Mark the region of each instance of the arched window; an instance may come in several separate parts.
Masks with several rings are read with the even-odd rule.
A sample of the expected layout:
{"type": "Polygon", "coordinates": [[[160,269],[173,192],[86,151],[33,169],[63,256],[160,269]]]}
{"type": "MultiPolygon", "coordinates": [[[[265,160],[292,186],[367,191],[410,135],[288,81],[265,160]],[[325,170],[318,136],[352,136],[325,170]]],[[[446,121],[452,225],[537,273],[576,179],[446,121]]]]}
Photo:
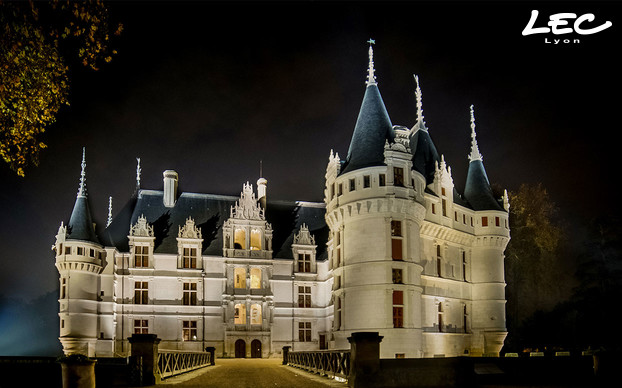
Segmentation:
{"type": "Polygon", "coordinates": [[[262,322],[261,305],[257,304],[252,304],[250,310],[250,320],[252,325],[260,325],[262,322]]]}
{"type": "Polygon", "coordinates": [[[246,249],[246,234],[244,229],[237,229],[235,230],[234,241],[234,249],[246,249]]]}
{"type": "Polygon", "coordinates": [[[261,231],[256,229],[255,229],[251,231],[250,249],[253,250],[261,250],[261,239],[262,241],[261,235],[261,231]]]}
{"type": "Polygon", "coordinates": [[[250,288],[253,289],[257,289],[261,288],[261,280],[262,272],[260,268],[252,268],[250,271],[250,288]]]}
{"type": "Polygon", "coordinates": [[[242,267],[239,267],[234,269],[234,288],[246,289],[246,269],[242,267]]]}
{"type": "Polygon", "coordinates": [[[246,305],[244,304],[236,304],[235,307],[234,324],[246,324],[246,305]]]}

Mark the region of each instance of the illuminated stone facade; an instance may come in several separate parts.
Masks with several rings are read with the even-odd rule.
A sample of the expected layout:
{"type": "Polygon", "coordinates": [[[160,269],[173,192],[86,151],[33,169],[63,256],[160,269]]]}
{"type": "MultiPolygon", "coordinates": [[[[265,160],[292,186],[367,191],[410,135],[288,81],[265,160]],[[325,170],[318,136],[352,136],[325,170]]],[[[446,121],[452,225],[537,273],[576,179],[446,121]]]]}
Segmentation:
{"type": "Polygon", "coordinates": [[[212,345],[220,357],[267,357],[279,354],[285,345],[301,350],[350,347],[347,338],[356,331],[377,331],[382,335],[381,358],[499,354],[505,337],[504,250],[509,240],[507,193],[503,198],[493,198],[476,140],[474,111],[471,107],[472,144],[464,196],[454,186],[450,167],[437,152],[423,120],[422,97],[417,78],[417,121],[412,128],[392,125],[377,86],[371,45],[369,71],[363,103],[345,161],[330,151],[323,203],[267,201],[267,180],[259,178],[256,194],[251,184],[244,183],[240,197],[177,192],[178,173],[165,170],[162,191],[140,189],[140,168],[137,169],[137,190],[122,210],[108,221],[106,229],[96,234],[88,204],[84,155],[79,193],[69,223],[59,228],[54,247],[60,279],[60,340],[66,353],[80,353],[102,357],[128,355],[128,337],[135,333],[152,333],[161,338],[160,349],[201,350],[212,345]]]}

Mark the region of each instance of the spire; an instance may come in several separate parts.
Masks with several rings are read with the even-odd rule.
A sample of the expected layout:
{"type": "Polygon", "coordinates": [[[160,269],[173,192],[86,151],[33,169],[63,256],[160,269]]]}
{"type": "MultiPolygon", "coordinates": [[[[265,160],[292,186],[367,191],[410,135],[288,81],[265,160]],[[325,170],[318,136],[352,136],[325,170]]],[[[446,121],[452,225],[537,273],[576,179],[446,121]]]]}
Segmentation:
{"type": "Polygon", "coordinates": [[[108,217],[106,227],[108,227],[112,222],[112,196],[109,197],[108,212],[108,217]]]}
{"type": "Polygon", "coordinates": [[[375,44],[375,40],[371,39],[370,39],[366,42],[370,44],[368,53],[369,55],[369,61],[368,74],[366,84],[368,86],[373,85],[377,85],[375,74],[374,64],[373,59],[373,50],[372,45],[375,44]]]}
{"type": "Polygon", "coordinates": [[[417,111],[417,123],[419,124],[419,128],[423,130],[427,131],[427,129],[425,125],[422,106],[422,92],[420,86],[419,80],[417,75],[413,75],[415,79],[416,85],[416,91],[415,91],[417,111]]]}
{"type": "Polygon", "coordinates": [[[469,155],[470,162],[477,160],[483,161],[483,157],[479,151],[476,138],[475,126],[474,107],[473,105],[470,106],[471,124],[471,151],[469,155]]]}
{"type": "Polygon", "coordinates": [[[93,242],[99,244],[91,214],[88,199],[86,187],[86,169],[85,148],[83,148],[83,153],[81,167],[81,175],[79,189],[72,213],[67,227],[68,235],[67,240],[79,240],[93,242]]]}
{"type": "Polygon", "coordinates": [[[81,166],[81,174],[78,193],[77,192],[77,197],[85,197],[87,196],[86,183],[86,166],[85,151],[85,147],[83,147],[83,150],[81,166]]]}
{"type": "Polygon", "coordinates": [[[137,162],[136,175],[136,190],[138,191],[140,188],[141,170],[140,163],[140,158],[136,158],[137,162]]]}
{"type": "Polygon", "coordinates": [[[395,136],[389,116],[381,96],[374,76],[373,59],[373,50],[371,45],[376,43],[370,39],[370,51],[369,49],[370,61],[367,85],[357,120],[351,140],[347,156],[340,172],[340,174],[366,167],[384,165],[384,147],[387,140],[392,144],[395,136]]]}

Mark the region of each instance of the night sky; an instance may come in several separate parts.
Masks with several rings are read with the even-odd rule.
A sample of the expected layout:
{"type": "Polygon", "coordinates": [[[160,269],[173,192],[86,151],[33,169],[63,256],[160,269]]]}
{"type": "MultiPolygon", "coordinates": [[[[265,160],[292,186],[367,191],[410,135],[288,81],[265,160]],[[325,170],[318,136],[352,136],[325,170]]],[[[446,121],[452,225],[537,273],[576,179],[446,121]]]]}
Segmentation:
{"type": "Polygon", "coordinates": [[[244,182],[256,183],[261,159],[270,199],[322,201],[325,170],[331,148],[345,158],[363,96],[368,62],[368,39],[375,39],[375,62],[378,85],[393,124],[413,127],[416,117],[413,73],[420,76],[425,120],[437,148],[451,166],[458,191],[463,192],[470,147],[469,106],[474,103],[479,144],[490,181],[514,191],[522,183],[542,183],[565,216],[580,225],[596,215],[621,214],[618,197],[621,67],[619,53],[622,23],[618,3],[566,2],[532,4],[525,2],[380,2],[213,3],[209,2],[164,2],[112,3],[109,7],[112,20],[124,23],[124,33],[114,42],[119,54],[98,72],[72,67],[70,107],[64,108],[43,139],[49,148],[42,153],[40,167],[27,169],[25,178],[19,178],[3,163],[0,167],[0,239],[0,296],[28,300],[58,289],[58,277],[51,248],[60,223],[69,219],[78,187],[82,147],[86,147],[88,192],[95,221],[102,226],[106,221],[109,195],[113,197],[113,214],[119,212],[135,188],[136,157],[141,157],[143,188],[162,190],[162,171],[174,168],[179,174],[179,191],[239,195],[244,182]],[[544,27],[549,15],[557,12],[594,13],[596,20],[584,28],[612,21],[613,27],[594,35],[521,35],[534,8],[540,11],[537,24],[544,27]],[[545,40],[579,38],[580,44],[546,44],[545,40]]]}

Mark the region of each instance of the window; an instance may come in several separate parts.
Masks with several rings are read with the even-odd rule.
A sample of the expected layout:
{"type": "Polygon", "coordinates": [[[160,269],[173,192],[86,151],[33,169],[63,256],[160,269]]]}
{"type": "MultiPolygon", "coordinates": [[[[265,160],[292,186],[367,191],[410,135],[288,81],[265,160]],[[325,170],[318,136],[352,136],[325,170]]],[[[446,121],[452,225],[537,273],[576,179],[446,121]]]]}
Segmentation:
{"type": "Polygon", "coordinates": [[[334,329],[336,330],[340,330],[340,326],[342,321],[342,306],[341,297],[337,297],[336,300],[336,313],[334,317],[336,319],[333,321],[334,329]]]}
{"type": "Polygon", "coordinates": [[[356,188],[355,179],[353,178],[349,180],[350,191],[354,191],[356,188]]]}
{"type": "Polygon", "coordinates": [[[197,321],[183,321],[182,326],[182,332],[183,340],[186,341],[196,341],[197,339],[197,321]]]}
{"type": "Polygon", "coordinates": [[[466,224],[466,216],[464,213],[462,216],[462,220],[463,224],[467,225],[466,224]]]}
{"type": "Polygon", "coordinates": [[[392,238],[391,238],[392,260],[403,260],[402,251],[402,239],[403,241],[402,232],[402,221],[391,221],[391,234],[392,238]]]}
{"type": "Polygon", "coordinates": [[[134,303],[137,304],[147,304],[149,303],[148,294],[148,282],[142,282],[139,281],[135,282],[135,288],[134,303]]]}
{"type": "Polygon", "coordinates": [[[442,303],[438,303],[438,315],[437,313],[438,319],[438,332],[443,332],[443,308],[442,303]]]}
{"type": "Polygon", "coordinates": [[[183,268],[197,268],[197,249],[195,248],[183,248],[182,265],[183,268]]]}
{"type": "Polygon", "coordinates": [[[454,212],[455,218],[454,216],[456,223],[458,220],[458,213],[456,212],[454,212]]]}
{"type": "Polygon", "coordinates": [[[404,172],[403,168],[398,167],[394,167],[394,185],[403,187],[404,185],[404,172]]]}
{"type": "Polygon", "coordinates": [[[483,227],[487,227],[488,225],[488,218],[486,217],[482,217],[482,225],[483,227]]]}
{"type": "Polygon", "coordinates": [[[312,337],[311,332],[311,322],[299,322],[299,342],[310,342],[312,337]]]}
{"type": "Polygon", "coordinates": [[[246,324],[246,305],[244,304],[236,304],[234,308],[234,324],[246,324]]]}
{"type": "Polygon", "coordinates": [[[311,255],[307,253],[299,253],[298,256],[298,272],[311,272],[311,255]]]}
{"type": "Polygon", "coordinates": [[[250,248],[252,250],[261,250],[261,239],[262,241],[261,231],[256,229],[251,231],[251,235],[250,248]]]}
{"type": "Polygon", "coordinates": [[[252,304],[250,310],[250,320],[251,325],[261,325],[262,323],[261,305],[257,304],[252,304]]]}
{"type": "Polygon", "coordinates": [[[442,187],[441,189],[441,193],[444,197],[446,195],[446,191],[444,187],[442,187]]]}
{"type": "Polygon", "coordinates": [[[89,251],[89,257],[94,258],[95,258],[95,250],[91,248],[89,251]]]}
{"type": "Polygon", "coordinates": [[[474,226],[473,223],[473,217],[470,217],[470,226],[473,227],[474,226]]]}
{"type": "Polygon", "coordinates": [[[134,321],[134,334],[147,334],[149,333],[148,326],[148,320],[144,320],[138,319],[134,321]]]}
{"type": "Polygon", "coordinates": [[[379,177],[379,186],[381,187],[386,186],[386,175],[384,174],[380,174],[379,177]]]}
{"type": "Polygon", "coordinates": [[[246,287],[246,269],[242,267],[239,267],[234,269],[234,288],[239,289],[245,289],[246,287]]]}
{"type": "Polygon", "coordinates": [[[183,293],[182,304],[185,305],[197,305],[197,283],[183,283],[183,293]]]}
{"type": "Polygon", "coordinates": [[[84,248],[82,247],[78,247],[77,250],[77,255],[82,255],[83,257],[84,253],[84,248]]]}
{"type": "Polygon", "coordinates": [[[398,269],[394,268],[392,270],[392,280],[394,284],[403,284],[403,274],[402,269],[398,269]]]}
{"type": "Polygon", "coordinates": [[[468,321],[467,306],[465,305],[463,305],[463,327],[464,333],[468,333],[468,329],[467,325],[468,321]]]}
{"type": "Polygon", "coordinates": [[[437,261],[436,259],[437,265],[437,276],[441,277],[442,271],[441,273],[442,265],[441,246],[439,245],[436,246],[437,254],[437,261]]]}
{"type": "Polygon", "coordinates": [[[495,224],[498,228],[500,225],[500,221],[499,217],[495,217],[495,224]]]}
{"type": "Polygon", "coordinates": [[[365,175],[363,178],[363,187],[365,188],[369,188],[370,186],[370,177],[369,175],[365,175]]]}
{"type": "Polygon", "coordinates": [[[396,359],[401,359],[405,358],[405,354],[403,353],[396,353],[395,356],[396,359]]]}
{"type": "Polygon", "coordinates": [[[338,188],[337,195],[340,196],[343,194],[343,186],[340,182],[340,184],[338,184],[338,188]]]}
{"type": "Polygon", "coordinates": [[[237,229],[235,230],[234,239],[234,249],[246,249],[246,234],[244,229],[237,229]]]}
{"type": "Polygon", "coordinates": [[[466,255],[465,251],[462,251],[462,265],[463,281],[467,281],[467,268],[466,255]]]}
{"type": "Polygon", "coordinates": [[[433,203],[432,202],[431,207],[432,214],[436,214],[435,204],[433,203]]]}
{"type": "Polygon", "coordinates": [[[65,254],[67,255],[71,254],[71,247],[67,247],[66,245],[65,250],[65,254]]]}
{"type": "Polygon", "coordinates": [[[260,289],[261,287],[261,282],[262,272],[260,268],[251,268],[250,273],[250,288],[253,289],[260,289]]]}
{"type": "Polygon", "coordinates": [[[399,290],[394,290],[392,300],[393,298],[393,328],[403,328],[403,304],[404,306],[403,299],[403,291],[399,290]]]}
{"type": "Polygon", "coordinates": [[[62,278],[61,285],[60,299],[65,299],[66,297],[66,278],[62,278]]]}
{"type": "Polygon", "coordinates": [[[139,245],[134,247],[134,266],[137,267],[148,267],[149,265],[149,246],[143,246],[139,245]]]}
{"type": "Polygon", "coordinates": [[[447,209],[446,200],[444,199],[442,199],[442,213],[444,217],[447,217],[447,209]]]}
{"type": "Polygon", "coordinates": [[[298,307],[303,308],[307,308],[311,307],[311,287],[307,286],[299,286],[298,289],[298,307]]]}

